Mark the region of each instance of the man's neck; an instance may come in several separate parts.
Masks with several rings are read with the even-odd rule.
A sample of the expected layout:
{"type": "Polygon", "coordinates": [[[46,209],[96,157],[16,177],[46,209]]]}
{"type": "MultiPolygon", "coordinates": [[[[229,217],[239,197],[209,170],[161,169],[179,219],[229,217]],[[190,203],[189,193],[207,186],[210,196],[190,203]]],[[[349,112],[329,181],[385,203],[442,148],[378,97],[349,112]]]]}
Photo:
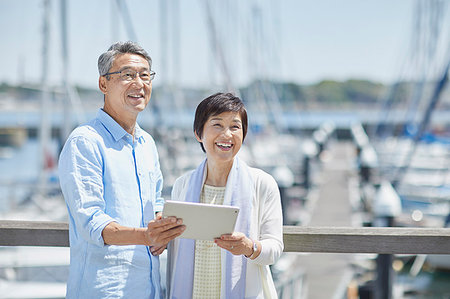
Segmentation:
{"type": "Polygon", "coordinates": [[[104,106],[103,109],[106,113],[114,119],[123,129],[134,137],[137,116],[122,115],[117,112],[113,109],[109,108],[111,107],[104,106]]]}

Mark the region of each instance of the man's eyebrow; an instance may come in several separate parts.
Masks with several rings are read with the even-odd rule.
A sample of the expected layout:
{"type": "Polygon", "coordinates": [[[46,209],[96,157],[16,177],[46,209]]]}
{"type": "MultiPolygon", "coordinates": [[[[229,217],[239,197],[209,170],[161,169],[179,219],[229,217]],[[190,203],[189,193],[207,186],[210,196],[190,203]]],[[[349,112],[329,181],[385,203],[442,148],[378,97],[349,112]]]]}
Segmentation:
{"type": "MultiPolygon", "coordinates": [[[[135,68],[131,66],[125,66],[121,68],[120,67],[119,71],[123,71],[131,69],[131,70],[135,70],[135,68]]],[[[144,67],[139,70],[141,71],[149,71],[149,68],[145,67],[144,67]]]]}

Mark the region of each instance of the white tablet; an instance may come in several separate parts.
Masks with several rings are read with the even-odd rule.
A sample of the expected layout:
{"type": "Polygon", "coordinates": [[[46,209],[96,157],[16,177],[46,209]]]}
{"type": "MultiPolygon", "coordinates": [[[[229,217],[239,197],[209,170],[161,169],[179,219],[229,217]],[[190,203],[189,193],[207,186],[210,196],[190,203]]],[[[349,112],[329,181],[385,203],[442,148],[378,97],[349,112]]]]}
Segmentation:
{"type": "Polygon", "coordinates": [[[175,216],[175,217],[183,219],[183,224],[186,225],[186,229],[179,238],[184,238],[202,240],[213,240],[219,237],[223,234],[228,234],[234,232],[236,222],[239,211],[238,207],[197,203],[183,202],[178,201],[166,200],[163,209],[163,217],[175,216]]]}

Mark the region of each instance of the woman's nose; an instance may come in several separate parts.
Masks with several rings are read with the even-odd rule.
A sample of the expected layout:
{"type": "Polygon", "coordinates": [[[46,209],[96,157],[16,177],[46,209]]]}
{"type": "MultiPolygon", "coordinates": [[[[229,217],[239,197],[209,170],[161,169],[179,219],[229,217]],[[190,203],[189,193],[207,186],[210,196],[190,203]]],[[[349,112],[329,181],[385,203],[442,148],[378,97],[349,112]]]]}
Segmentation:
{"type": "Polygon", "coordinates": [[[228,128],[226,128],[224,132],[224,135],[227,136],[232,136],[232,131],[228,128]]]}

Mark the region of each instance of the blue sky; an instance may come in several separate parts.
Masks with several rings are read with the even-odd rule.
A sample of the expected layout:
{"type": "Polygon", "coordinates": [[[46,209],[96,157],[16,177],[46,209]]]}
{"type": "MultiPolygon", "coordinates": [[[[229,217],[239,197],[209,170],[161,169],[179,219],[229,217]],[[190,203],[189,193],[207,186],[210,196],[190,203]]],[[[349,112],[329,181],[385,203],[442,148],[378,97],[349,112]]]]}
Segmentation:
{"type": "MultiPolygon", "coordinates": [[[[416,1],[408,0],[349,0],[337,1],[327,0],[305,1],[295,0],[243,1],[209,1],[213,23],[209,23],[205,0],[166,0],[170,14],[165,18],[167,25],[167,51],[165,56],[162,51],[160,0],[134,0],[127,3],[138,42],[148,50],[154,61],[153,67],[157,73],[156,86],[165,82],[185,86],[200,87],[221,86],[225,80],[224,72],[214,54],[210,27],[215,26],[218,50],[222,51],[232,85],[240,86],[258,77],[308,84],[325,79],[345,80],[351,78],[367,79],[389,83],[399,76],[400,61],[407,54],[416,1]],[[179,3],[179,17],[174,13],[175,2],[179,3]]],[[[69,76],[72,83],[96,88],[98,76],[96,64],[98,56],[115,40],[125,40],[130,39],[126,32],[122,16],[118,14],[113,1],[68,0],[69,76]]],[[[0,0],[0,35],[3,43],[0,49],[0,82],[5,81],[12,83],[29,82],[39,82],[42,70],[42,30],[43,0],[0,0]]],[[[53,0],[51,6],[49,55],[50,53],[49,78],[54,85],[61,81],[62,66],[60,40],[60,2],[53,0]]],[[[447,4],[445,14],[449,17],[447,4]]]]}

